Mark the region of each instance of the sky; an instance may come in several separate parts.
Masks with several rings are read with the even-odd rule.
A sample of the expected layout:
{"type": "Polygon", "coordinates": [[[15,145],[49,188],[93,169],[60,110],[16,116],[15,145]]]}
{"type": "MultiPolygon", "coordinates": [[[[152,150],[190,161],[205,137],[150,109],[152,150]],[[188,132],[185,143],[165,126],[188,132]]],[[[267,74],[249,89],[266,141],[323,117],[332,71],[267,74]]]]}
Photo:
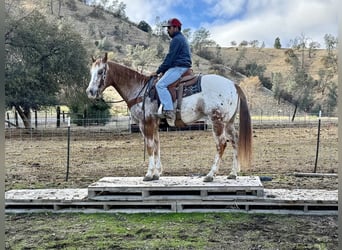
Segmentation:
{"type": "Polygon", "coordinates": [[[321,48],[325,48],[324,37],[325,33],[338,37],[338,14],[339,0],[185,0],[119,0],[126,5],[126,16],[132,21],[138,23],[143,20],[153,27],[158,16],[161,21],[176,17],[182,22],[182,29],[190,28],[193,32],[203,27],[210,32],[210,38],[222,47],[230,47],[233,40],[239,43],[244,40],[248,41],[257,40],[262,44],[263,41],[266,47],[273,47],[275,38],[279,36],[282,47],[290,47],[290,41],[303,35],[310,40],[321,43],[321,48]]]}

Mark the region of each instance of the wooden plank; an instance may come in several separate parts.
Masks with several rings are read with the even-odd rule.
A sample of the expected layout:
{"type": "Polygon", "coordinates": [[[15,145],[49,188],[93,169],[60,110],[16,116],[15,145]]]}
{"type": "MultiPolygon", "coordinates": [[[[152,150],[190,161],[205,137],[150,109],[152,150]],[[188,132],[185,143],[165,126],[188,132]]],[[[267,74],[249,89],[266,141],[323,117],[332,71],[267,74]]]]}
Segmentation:
{"type": "Polygon", "coordinates": [[[243,187],[258,188],[262,190],[263,186],[258,176],[238,176],[236,180],[229,179],[225,176],[219,176],[215,177],[213,182],[203,182],[203,177],[162,177],[158,180],[148,182],[144,182],[142,177],[105,177],[94,183],[88,186],[88,189],[93,190],[101,190],[109,188],[118,189],[123,191],[127,191],[133,189],[149,188],[151,190],[155,189],[170,188],[177,190],[178,189],[184,190],[185,189],[203,189],[228,188],[239,188],[243,187]]]}
{"type": "Polygon", "coordinates": [[[264,190],[265,194],[265,199],[275,202],[280,200],[281,201],[295,202],[298,201],[308,201],[317,203],[332,202],[337,203],[338,201],[338,190],[313,189],[295,189],[291,190],[287,189],[266,189],[264,190]]]}
{"type": "Polygon", "coordinates": [[[199,177],[163,177],[159,180],[149,182],[145,182],[139,177],[105,177],[94,183],[88,187],[88,197],[91,199],[97,199],[101,196],[106,196],[106,199],[110,199],[110,195],[114,199],[118,199],[121,194],[123,197],[130,196],[132,197],[126,199],[132,200],[134,195],[137,199],[179,199],[179,197],[187,197],[187,199],[195,199],[199,197],[220,196],[220,197],[242,195],[263,196],[263,186],[259,178],[254,176],[241,176],[234,180],[230,180],[223,176],[217,176],[212,183],[203,182],[203,179],[199,177]]]}
{"type": "Polygon", "coordinates": [[[14,200],[19,201],[27,201],[29,202],[33,200],[50,201],[50,200],[57,201],[61,200],[65,201],[86,200],[88,196],[88,189],[23,189],[19,190],[10,190],[5,193],[5,200],[8,201],[14,200]]]}
{"type": "Polygon", "coordinates": [[[59,202],[51,202],[47,203],[37,202],[26,203],[22,202],[6,202],[6,211],[11,212],[20,211],[20,210],[29,212],[34,211],[34,212],[43,211],[57,212],[66,211],[72,212],[77,211],[81,211],[85,212],[93,210],[100,212],[110,211],[130,213],[143,212],[176,212],[176,203],[174,202],[113,202],[88,202],[71,202],[67,203],[59,202]]]}
{"type": "Polygon", "coordinates": [[[305,173],[295,172],[293,175],[297,177],[333,177],[337,178],[338,176],[338,174],[332,173],[305,173]]]}
{"type": "MultiPolygon", "coordinates": [[[[193,190],[186,184],[187,188],[182,190],[175,184],[176,189],[172,190],[173,186],[165,187],[160,190],[158,187],[154,189],[138,189],[127,186],[117,192],[118,200],[113,201],[111,195],[100,195],[93,199],[89,199],[87,189],[38,189],[10,190],[5,193],[5,208],[7,213],[24,211],[27,212],[40,212],[47,211],[55,213],[72,212],[80,211],[85,213],[98,212],[121,212],[128,213],[151,212],[240,212],[256,213],[258,212],[269,213],[292,214],[337,214],[338,208],[338,190],[310,189],[267,189],[253,190],[253,187],[230,189],[226,190],[225,188],[212,185],[209,189],[205,187],[205,184],[200,183],[201,188],[193,190]],[[263,196],[258,196],[254,193],[262,191],[263,196]]],[[[160,183],[152,185],[162,185],[160,183]]]]}
{"type": "Polygon", "coordinates": [[[229,201],[225,202],[219,201],[205,202],[191,201],[193,202],[185,201],[178,201],[177,206],[177,212],[197,212],[210,211],[214,212],[243,211],[280,211],[286,211],[290,213],[289,211],[299,211],[305,213],[319,214],[320,212],[325,211],[326,213],[337,214],[338,212],[338,204],[312,204],[304,202],[286,203],[276,202],[278,203],[273,203],[270,201],[238,201],[229,201]]]}

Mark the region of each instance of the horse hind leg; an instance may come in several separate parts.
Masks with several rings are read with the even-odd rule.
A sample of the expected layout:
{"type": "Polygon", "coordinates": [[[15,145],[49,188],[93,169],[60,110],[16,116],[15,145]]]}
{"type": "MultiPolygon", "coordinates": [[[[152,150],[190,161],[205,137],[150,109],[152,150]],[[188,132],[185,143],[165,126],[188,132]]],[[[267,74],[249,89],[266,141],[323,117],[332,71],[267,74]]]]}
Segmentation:
{"type": "Polygon", "coordinates": [[[228,174],[228,179],[236,179],[237,175],[240,170],[240,163],[238,159],[238,136],[233,123],[232,122],[228,124],[226,128],[226,133],[228,136],[229,140],[231,143],[233,150],[233,162],[232,169],[229,175],[228,174]]]}
{"type": "Polygon", "coordinates": [[[216,148],[217,152],[215,156],[214,163],[211,168],[210,172],[208,173],[204,179],[204,182],[212,182],[215,175],[218,171],[220,163],[221,163],[223,154],[227,144],[225,133],[225,125],[223,121],[215,115],[216,119],[213,119],[213,133],[216,145],[216,148]]]}

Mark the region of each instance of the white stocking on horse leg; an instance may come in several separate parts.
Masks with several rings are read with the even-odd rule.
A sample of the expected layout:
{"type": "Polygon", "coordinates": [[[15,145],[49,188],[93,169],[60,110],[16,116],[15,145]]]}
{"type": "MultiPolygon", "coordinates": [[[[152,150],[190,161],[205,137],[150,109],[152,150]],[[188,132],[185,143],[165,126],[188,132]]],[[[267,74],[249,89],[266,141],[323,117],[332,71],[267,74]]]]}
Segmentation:
{"type": "Polygon", "coordinates": [[[210,171],[206,176],[204,179],[204,182],[212,182],[215,175],[217,173],[220,161],[220,157],[219,154],[216,154],[214,162],[210,171]]]}
{"type": "Polygon", "coordinates": [[[154,145],[155,149],[154,153],[155,159],[155,172],[153,176],[153,179],[159,179],[162,173],[162,166],[160,158],[160,149],[159,134],[157,133],[155,133],[154,138],[154,145]]]}
{"type": "Polygon", "coordinates": [[[149,157],[149,163],[147,172],[143,180],[144,181],[151,181],[153,179],[154,165],[154,156],[152,155],[150,156],[149,157]]]}
{"type": "Polygon", "coordinates": [[[155,164],[154,147],[154,141],[153,139],[149,139],[145,138],[146,140],[146,146],[147,152],[149,156],[149,163],[147,172],[143,180],[144,181],[150,181],[154,179],[155,164]]]}

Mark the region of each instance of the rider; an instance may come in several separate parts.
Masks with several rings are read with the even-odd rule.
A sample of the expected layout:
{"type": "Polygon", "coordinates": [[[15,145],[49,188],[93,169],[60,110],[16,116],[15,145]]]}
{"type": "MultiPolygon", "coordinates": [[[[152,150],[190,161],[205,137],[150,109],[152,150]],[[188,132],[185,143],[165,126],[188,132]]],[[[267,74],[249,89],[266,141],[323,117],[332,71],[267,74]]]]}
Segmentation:
{"type": "Polygon", "coordinates": [[[181,77],[192,65],[191,57],[191,53],[189,44],[187,40],[181,32],[181,23],[177,18],[173,18],[168,20],[167,24],[163,25],[163,27],[167,27],[168,34],[172,39],[169,46],[169,51],[165,58],[163,62],[159,67],[156,72],[151,73],[151,76],[156,76],[162,73],[162,76],[156,85],[156,88],[161,102],[163,106],[163,110],[162,114],[157,114],[158,117],[173,120],[175,119],[175,113],[172,100],[171,95],[167,88],[171,84],[181,77]]]}

